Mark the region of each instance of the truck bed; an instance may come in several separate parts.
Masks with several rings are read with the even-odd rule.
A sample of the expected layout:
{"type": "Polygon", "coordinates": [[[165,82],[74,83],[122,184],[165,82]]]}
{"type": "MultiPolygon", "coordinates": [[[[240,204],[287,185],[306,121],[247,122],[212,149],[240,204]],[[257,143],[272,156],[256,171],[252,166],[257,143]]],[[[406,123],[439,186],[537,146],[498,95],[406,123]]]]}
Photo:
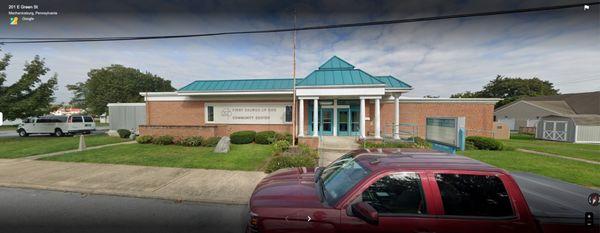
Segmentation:
{"type": "Polygon", "coordinates": [[[594,207],[588,204],[588,197],[591,193],[600,191],[548,178],[527,173],[513,172],[511,174],[518,184],[525,197],[531,212],[543,229],[550,227],[556,228],[562,225],[574,227],[583,230],[597,231],[600,218],[600,206],[594,207]],[[584,222],[584,214],[591,211],[594,215],[594,227],[585,227],[584,222]],[[581,226],[582,228],[576,227],[581,226]]]}

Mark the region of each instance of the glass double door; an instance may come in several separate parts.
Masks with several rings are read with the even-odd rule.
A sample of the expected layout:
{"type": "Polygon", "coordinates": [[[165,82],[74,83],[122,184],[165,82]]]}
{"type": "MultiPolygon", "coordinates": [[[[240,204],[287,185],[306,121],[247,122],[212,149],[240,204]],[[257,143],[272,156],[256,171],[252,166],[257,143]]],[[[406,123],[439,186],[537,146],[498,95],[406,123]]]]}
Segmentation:
{"type": "MultiPolygon", "coordinates": [[[[334,127],[336,123],[334,120],[334,111],[337,111],[337,136],[352,136],[359,135],[359,109],[343,108],[334,110],[333,108],[320,108],[318,113],[319,121],[317,125],[318,129],[319,135],[329,136],[333,135],[334,127]]],[[[312,135],[313,130],[313,114],[312,109],[309,109],[308,120],[309,135],[312,135]]]]}
{"type": "Polygon", "coordinates": [[[338,128],[337,126],[339,136],[351,136],[358,135],[360,126],[359,119],[359,110],[348,108],[343,109],[338,109],[338,122],[337,120],[338,128]]]}

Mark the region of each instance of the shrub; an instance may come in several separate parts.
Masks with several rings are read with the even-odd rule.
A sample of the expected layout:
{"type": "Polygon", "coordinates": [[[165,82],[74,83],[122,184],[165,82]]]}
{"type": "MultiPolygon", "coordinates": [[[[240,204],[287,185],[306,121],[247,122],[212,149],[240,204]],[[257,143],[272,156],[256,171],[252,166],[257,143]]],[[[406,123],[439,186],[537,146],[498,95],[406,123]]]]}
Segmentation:
{"type": "Polygon", "coordinates": [[[281,140],[280,141],[276,141],[276,142],[272,144],[273,148],[275,153],[280,153],[285,151],[289,149],[290,145],[289,141],[281,140]]]}
{"type": "Polygon", "coordinates": [[[275,141],[278,141],[283,140],[288,141],[291,145],[292,141],[292,136],[291,134],[286,132],[287,133],[276,133],[275,138],[274,142],[275,141]]]}
{"type": "Polygon", "coordinates": [[[431,148],[431,143],[420,137],[411,137],[413,138],[408,138],[412,140],[413,140],[417,147],[418,148],[431,148]]]}
{"type": "Polygon", "coordinates": [[[270,160],[265,170],[268,173],[284,168],[297,167],[315,167],[316,163],[315,159],[308,156],[277,156],[270,160]]]}
{"type": "Polygon", "coordinates": [[[254,140],[255,143],[260,144],[270,144],[276,141],[276,134],[278,134],[274,131],[264,131],[256,133],[254,140]]]}
{"type": "Polygon", "coordinates": [[[387,142],[383,142],[379,143],[377,142],[367,141],[363,143],[363,148],[416,148],[418,144],[414,143],[404,142],[399,141],[387,142]]]}
{"type": "Polygon", "coordinates": [[[218,143],[220,141],[221,137],[210,137],[202,140],[201,145],[201,146],[206,147],[215,147],[218,143]]]}
{"type": "Polygon", "coordinates": [[[299,144],[298,147],[301,151],[301,155],[308,156],[313,157],[311,158],[317,159],[319,158],[318,151],[309,147],[308,145],[304,144],[299,144]]]}
{"type": "Polygon", "coordinates": [[[173,144],[174,140],[174,138],[172,136],[168,135],[162,135],[164,136],[159,136],[154,138],[152,141],[153,144],[162,145],[168,145],[173,144]]]}
{"type": "Polygon", "coordinates": [[[147,144],[152,142],[153,138],[152,136],[148,135],[142,135],[144,136],[140,136],[136,138],[137,143],[142,144],[147,144]]]}
{"type": "Polygon", "coordinates": [[[129,138],[130,134],[131,136],[131,131],[126,129],[118,129],[117,132],[118,133],[120,138],[129,138]]]}
{"type": "Polygon", "coordinates": [[[468,146],[468,144],[472,144],[474,148],[478,149],[479,150],[502,150],[504,146],[501,142],[495,139],[486,137],[474,136],[470,136],[466,138],[466,142],[468,146]]]}
{"type": "Polygon", "coordinates": [[[231,143],[236,144],[246,144],[251,143],[254,141],[256,134],[256,132],[254,131],[237,131],[239,132],[235,132],[230,135],[231,143]]]}
{"type": "Polygon", "coordinates": [[[202,137],[198,136],[191,136],[193,137],[188,137],[182,140],[180,140],[180,144],[184,146],[192,147],[196,147],[201,146],[203,139],[202,137]]]}

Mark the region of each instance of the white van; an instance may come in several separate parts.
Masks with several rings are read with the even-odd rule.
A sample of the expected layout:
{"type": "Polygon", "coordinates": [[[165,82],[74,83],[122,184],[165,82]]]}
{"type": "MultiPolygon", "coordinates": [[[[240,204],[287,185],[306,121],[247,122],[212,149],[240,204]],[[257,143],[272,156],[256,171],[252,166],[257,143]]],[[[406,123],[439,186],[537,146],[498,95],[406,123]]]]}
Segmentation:
{"type": "Polygon", "coordinates": [[[73,116],[53,116],[31,117],[26,119],[18,126],[17,131],[22,138],[31,134],[48,134],[58,136],[63,136],[67,134],[73,134],[78,133],[89,134],[90,132],[95,130],[95,123],[91,116],[86,116],[77,115],[73,116]]]}

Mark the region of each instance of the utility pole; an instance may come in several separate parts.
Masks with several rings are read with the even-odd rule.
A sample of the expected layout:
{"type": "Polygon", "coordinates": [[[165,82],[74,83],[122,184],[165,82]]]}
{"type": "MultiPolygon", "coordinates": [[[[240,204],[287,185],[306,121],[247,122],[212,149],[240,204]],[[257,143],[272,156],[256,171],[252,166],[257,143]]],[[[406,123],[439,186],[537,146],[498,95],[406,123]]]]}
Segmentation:
{"type": "Polygon", "coordinates": [[[297,118],[296,113],[297,115],[296,108],[296,29],[296,11],[294,8],[294,20],[293,41],[293,89],[292,110],[292,129],[293,131],[292,146],[296,146],[296,137],[298,134],[296,124],[297,126],[296,120],[297,118]]]}

